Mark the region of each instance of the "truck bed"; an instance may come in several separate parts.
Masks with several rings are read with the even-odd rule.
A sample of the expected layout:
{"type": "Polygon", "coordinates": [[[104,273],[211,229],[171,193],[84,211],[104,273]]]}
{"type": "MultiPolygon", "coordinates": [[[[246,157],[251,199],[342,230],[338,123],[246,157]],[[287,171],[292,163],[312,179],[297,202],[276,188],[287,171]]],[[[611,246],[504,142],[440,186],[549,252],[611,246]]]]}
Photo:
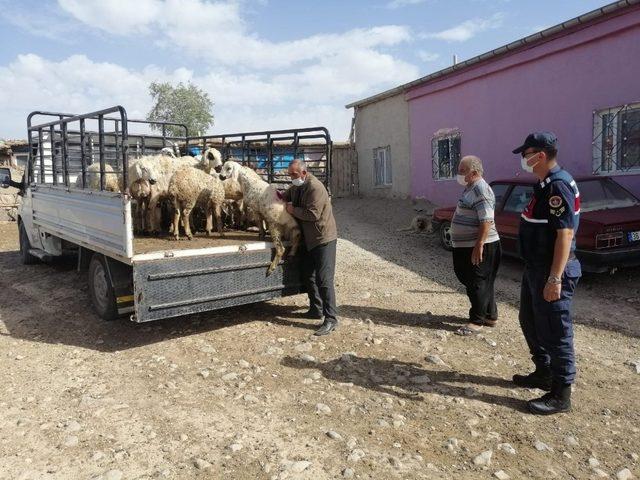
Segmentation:
{"type": "Polygon", "coordinates": [[[245,244],[249,243],[262,241],[256,232],[236,231],[227,231],[222,239],[217,232],[210,237],[202,233],[196,233],[191,241],[184,237],[177,241],[173,240],[170,236],[144,237],[135,237],[133,242],[134,254],[142,254],[155,252],[198,249],[216,247],[245,244]]]}

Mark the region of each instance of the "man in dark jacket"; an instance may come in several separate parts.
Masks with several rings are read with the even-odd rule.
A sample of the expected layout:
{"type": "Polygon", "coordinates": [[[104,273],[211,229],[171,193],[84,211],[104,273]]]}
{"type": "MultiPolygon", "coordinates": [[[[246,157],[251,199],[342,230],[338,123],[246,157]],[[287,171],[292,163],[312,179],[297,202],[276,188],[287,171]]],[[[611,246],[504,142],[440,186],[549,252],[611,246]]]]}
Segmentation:
{"type": "Polygon", "coordinates": [[[331,201],[326,188],[318,179],[308,172],[305,163],[300,160],[295,160],[290,164],[288,172],[293,184],[284,194],[288,212],[295,217],[301,227],[306,249],[303,262],[303,272],[311,307],[304,317],[324,320],[321,326],[313,335],[328,335],[338,324],[334,281],[336,257],[337,229],[332,210],[331,201]]]}

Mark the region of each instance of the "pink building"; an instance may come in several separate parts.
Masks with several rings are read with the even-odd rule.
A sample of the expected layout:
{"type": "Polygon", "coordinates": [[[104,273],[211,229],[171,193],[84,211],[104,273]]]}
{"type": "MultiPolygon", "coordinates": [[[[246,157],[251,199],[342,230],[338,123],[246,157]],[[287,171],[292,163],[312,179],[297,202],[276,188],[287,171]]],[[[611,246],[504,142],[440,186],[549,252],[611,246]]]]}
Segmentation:
{"type": "MultiPolygon", "coordinates": [[[[475,154],[483,160],[487,179],[509,178],[522,174],[519,159],[510,152],[533,130],[549,130],[555,132],[559,140],[559,162],[575,176],[594,175],[611,175],[640,197],[640,1],[623,0],[397,88],[351,105],[358,109],[402,92],[408,107],[408,136],[410,156],[410,197],[425,197],[438,205],[451,204],[460,192],[454,177],[460,156],[475,154]]],[[[393,173],[399,167],[394,162],[393,173]]]]}

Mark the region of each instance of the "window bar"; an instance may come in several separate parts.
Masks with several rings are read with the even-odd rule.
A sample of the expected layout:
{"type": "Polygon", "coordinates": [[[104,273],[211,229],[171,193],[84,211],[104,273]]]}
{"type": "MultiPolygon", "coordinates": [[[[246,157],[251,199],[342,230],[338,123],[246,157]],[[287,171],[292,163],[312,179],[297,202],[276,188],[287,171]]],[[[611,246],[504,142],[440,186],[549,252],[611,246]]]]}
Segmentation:
{"type": "Polygon", "coordinates": [[[31,179],[33,175],[33,160],[34,154],[33,138],[30,121],[28,121],[28,129],[27,133],[28,139],[27,138],[29,148],[28,153],[28,159],[27,168],[24,175],[27,182],[27,184],[31,184],[31,179]]]}
{"type": "Polygon", "coordinates": [[[242,159],[242,165],[245,165],[245,135],[242,135],[241,140],[242,159]]]}
{"type": "Polygon", "coordinates": [[[104,133],[104,118],[103,114],[98,116],[99,151],[100,173],[100,190],[103,191],[105,187],[104,174],[105,176],[105,156],[104,133]]]}
{"type": "Polygon", "coordinates": [[[44,156],[43,133],[43,129],[39,127],[38,131],[39,145],[38,145],[40,165],[40,183],[44,183],[44,156]]]}
{"type": "Polygon", "coordinates": [[[143,156],[146,155],[146,151],[145,136],[141,136],[140,139],[141,151],[143,156]]]}
{"type": "MultiPolygon", "coordinates": [[[[120,152],[118,140],[119,136],[118,137],[119,129],[119,122],[120,121],[116,120],[114,121],[115,127],[114,137],[115,157],[116,166],[115,170],[117,171],[119,167],[120,152]]],[[[124,165],[123,168],[124,170],[124,165]]]]}
{"type": "Polygon", "coordinates": [[[221,142],[220,153],[222,157],[223,161],[225,161],[228,159],[228,155],[225,154],[225,136],[222,136],[221,138],[221,142]]]}
{"type": "Polygon", "coordinates": [[[90,161],[89,165],[90,164],[92,164],[94,160],[94,143],[93,136],[89,133],[88,140],[88,154],[90,161]]]}
{"type": "Polygon", "coordinates": [[[80,148],[81,164],[82,186],[83,189],[86,188],[86,170],[85,141],[85,118],[79,120],[80,136],[80,148]]]}
{"type": "MultiPolygon", "coordinates": [[[[57,171],[56,164],[55,141],[55,134],[54,125],[50,125],[50,134],[51,162],[52,168],[53,184],[57,186],[57,171]]],[[[44,163],[43,165],[43,183],[45,183],[46,179],[44,175],[44,163]]]]}
{"type": "Polygon", "coordinates": [[[65,186],[68,186],[68,160],[67,143],[68,139],[67,130],[67,123],[62,121],[61,126],[61,144],[60,149],[62,164],[63,182],[65,186]]]}
{"type": "Polygon", "coordinates": [[[163,148],[166,147],[167,144],[166,139],[166,125],[164,122],[162,125],[162,132],[163,148]]]}
{"type": "Polygon", "coordinates": [[[269,183],[273,183],[274,178],[273,151],[273,142],[271,136],[271,134],[267,134],[267,157],[268,167],[269,171],[268,176],[269,183]]]}
{"type": "Polygon", "coordinates": [[[129,147],[128,128],[128,122],[124,111],[120,113],[123,115],[122,122],[121,130],[122,148],[122,164],[122,194],[129,194],[128,161],[128,151],[129,147]]]}

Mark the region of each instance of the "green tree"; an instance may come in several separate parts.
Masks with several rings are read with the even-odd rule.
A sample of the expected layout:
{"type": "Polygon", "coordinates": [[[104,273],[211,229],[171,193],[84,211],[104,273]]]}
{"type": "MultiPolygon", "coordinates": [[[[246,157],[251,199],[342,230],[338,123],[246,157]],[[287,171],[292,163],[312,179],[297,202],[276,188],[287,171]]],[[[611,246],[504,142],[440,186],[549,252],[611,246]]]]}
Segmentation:
{"type": "MultiPolygon", "coordinates": [[[[149,92],[152,98],[153,106],[146,119],[150,121],[167,121],[185,124],[189,131],[189,135],[203,135],[214,122],[214,117],[212,112],[213,102],[205,91],[189,82],[185,85],[181,82],[175,87],[168,82],[162,83],[152,82],[149,87],[149,92]]],[[[167,135],[174,136],[184,136],[184,130],[178,127],[166,126],[167,135]]],[[[161,130],[162,126],[151,126],[156,130],[161,130]]]]}

